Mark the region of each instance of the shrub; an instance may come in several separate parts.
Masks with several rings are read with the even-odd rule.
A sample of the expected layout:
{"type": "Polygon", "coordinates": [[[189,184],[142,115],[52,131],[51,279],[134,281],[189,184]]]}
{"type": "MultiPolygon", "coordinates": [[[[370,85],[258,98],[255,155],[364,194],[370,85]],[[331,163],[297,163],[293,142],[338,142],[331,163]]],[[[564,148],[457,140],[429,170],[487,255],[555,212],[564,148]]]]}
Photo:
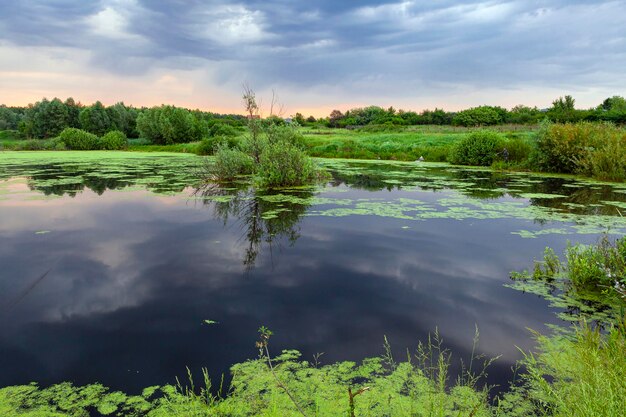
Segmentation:
{"type": "Polygon", "coordinates": [[[226,144],[219,144],[215,151],[215,159],[213,167],[211,168],[212,176],[219,181],[231,181],[242,175],[252,174],[255,168],[253,160],[250,156],[238,149],[229,148],[226,144]]]}
{"type": "Polygon", "coordinates": [[[93,150],[100,149],[100,143],[99,138],[95,135],[80,129],[74,128],[65,128],[59,136],[60,140],[64,143],[67,148],[73,150],[93,150]]]}
{"type": "Polygon", "coordinates": [[[305,140],[303,136],[297,129],[290,126],[272,125],[265,129],[267,137],[269,143],[279,143],[277,142],[286,143],[292,145],[300,149],[304,149],[306,145],[305,144],[305,140]]]}
{"type": "Polygon", "coordinates": [[[586,148],[582,155],[575,159],[577,165],[576,170],[579,173],[603,180],[612,181],[624,181],[626,178],[626,133],[619,134],[613,134],[606,138],[604,142],[596,148],[586,148]]]}
{"type": "MultiPolygon", "coordinates": [[[[586,173],[590,175],[600,175],[606,170],[609,174],[615,170],[620,171],[620,165],[626,163],[624,160],[616,160],[617,164],[607,163],[607,159],[615,158],[614,151],[621,146],[626,145],[626,131],[608,123],[602,123],[582,122],[574,124],[553,124],[548,122],[542,124],[537,136],[537,148],[536,163],[539,169],[546,171],[566,173],[586,173]],[[595,161],[591,162],[594,158],[599,158],[595,161]]],[[[624,152],[618,153],[623,158],[624,152]]]]}
{"type": "Polygon", "coordinates": [[[14,148],[16,150],[45,150],[45,143],[48,141],[36,139],[30,139],[28,140],[24,140],[19,142],[14,148]]]}
{"type": "Polygon", "coordinates": [[[451,162],[455,164],[466,165],[473,165],[486,166],[491,165],[503,149],[504,141],[501,135],[494,131],[477,131],[470,134],[460,141],[453,149],[451,153],[451,162]]]}
{"type": "Polygon", "coordinates": [[[506,110],[498,107],[484,106],[472,108],[460,112],[455,115],[452,121],[452,125],[469,126],[478,126],[495,125],[500,123],[503,121],[503,117],[506,113],[506,110]]]}
{"type": "Polygon", "coordinates": [[[316,175],[316,169],[311,159],[301,150],[291,143],[281,141],[268,144],[261,154],[258,175],[259,181],[262,185],[270,187],[276,187],[296,185],[301,185],[311,181],[316,175]]]}
{"type": "Polygon", "coordinates": [[[208,134],[212,137],[233,137],[239,135],[239,130],[234,127],[230,125],[225,123],[217,122],[212,125],[209,129],[208,134]]]}
{"type": "Polygon", "coordinates": [[[127,148],[128,144],[127,137],[123,132],[119,131],[111,131],[106,134],[100,139],[100,143],[101,149],[108,150],[119,150],[127,148]]]}
{"type": "Polygon", "coordinates": [[[213,155],[220,144],[226,144],[228,148],[238,148],[239,144],[239,140],[237,138],[230,136],[218,136],[205,138],[197,145],[196,152],[199,155],[213,155]]]}

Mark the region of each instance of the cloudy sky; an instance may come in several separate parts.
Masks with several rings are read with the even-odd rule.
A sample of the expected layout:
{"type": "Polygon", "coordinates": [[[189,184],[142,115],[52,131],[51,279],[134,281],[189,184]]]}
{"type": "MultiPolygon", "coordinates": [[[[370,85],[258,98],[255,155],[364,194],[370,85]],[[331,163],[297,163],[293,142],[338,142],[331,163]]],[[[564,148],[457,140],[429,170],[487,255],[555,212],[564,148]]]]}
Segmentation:
{"type": "Polygon", "coordinates": [[[25,0],[0,2],[0,103],[23,105],[44,97],[72,97],[87,104],[99,99],[108,105],[120,101],[140,106],[167,103],[222,112],[241,112],[241,85],[247,82],[267,104],[274,89],[288,113],[327,115],[332,109],[374,104],[416,110],[438,107],[452,110],[482,104],[512,106],[521,103],[546,108],[558,95],[573,94],[579,107],[593,107],[610,95],[626,95],[626,1],[530,0],[509,1],[439,0],[424,1],[252,0],[238,2],[190,0],[25,0]]]}

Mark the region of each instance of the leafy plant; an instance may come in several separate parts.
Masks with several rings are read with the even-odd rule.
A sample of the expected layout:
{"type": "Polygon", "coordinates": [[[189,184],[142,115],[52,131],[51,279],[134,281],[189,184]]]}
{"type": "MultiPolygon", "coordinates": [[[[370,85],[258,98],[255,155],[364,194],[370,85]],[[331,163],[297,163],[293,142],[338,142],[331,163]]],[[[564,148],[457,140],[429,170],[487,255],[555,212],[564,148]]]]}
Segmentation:
{"type": "Polygon", "coordinates": [[[100,149],[100,142],[98,137],[93,134],[77,128],[65,128],[59,136],[60,140],[64,143],[67,148],[73,150],[93,150],[100,149]]]}
{"type": "Polygon", "coordinates": [[[504,146],[504,140],[500,134],[492,131],[484,130],[471,133],[466,137],[456,144],[452,151],[450,161],[455,164],[466,165],[470,165],[487,166],[491,165],[501,152],[504,146]]]}
{"type": "Polygon", "coordinates": [[[247,154],[238,149],[229,148],[227,144],[219,144],[215,152],[215,159],[213,165],[209,169],[214,179],[218,181],[231,181],[240,176],[252,174],[255,170],[254,162],[252,158],[247,154]]]}
{"type": "Polygon", "coordinates": [[[101,149],[106,150],[120,150],[128,148],[128,141],[126,136],[123,132],[119,131],[112,131],[105,134],[100,140],[100,145],[101,149]]]}

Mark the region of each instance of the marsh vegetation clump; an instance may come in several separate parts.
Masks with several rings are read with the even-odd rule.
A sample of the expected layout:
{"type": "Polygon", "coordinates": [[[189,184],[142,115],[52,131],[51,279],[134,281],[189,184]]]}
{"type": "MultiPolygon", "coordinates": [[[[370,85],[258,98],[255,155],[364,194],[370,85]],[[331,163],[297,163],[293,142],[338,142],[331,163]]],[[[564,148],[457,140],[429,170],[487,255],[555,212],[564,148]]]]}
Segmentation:
{"type": "Polygon", "coordinates": [[[544,122],[537,136],[537,152],[535,159],[537,168],[544,171],[566,173],[581,174],[604,180],[623,181],[626,177],[626,129],[618,127],[610,123],[599,123],[585,122],[559,124],[544,122]]]}
{"type": "MultiPolygon", "coordinates": [[[[248,115],[248,134],[241,140],[225,139],[215,146],[215,159],[213,164],[207,164],[207,172],[202,176],[221,182],[231,181],[242,175],[252,175],[255,183],[260,186],[268,188],[298,186],[312,183],[325,177],[321,169],[317,167],[304,150],[304,140],[296,126],[287,126],[281,118],[282,123],[275,122],[276,117],[271,116],[264,121],[259,118],[259,108],[253,91],[246,87],[244,92],[243,99],[248,115]]],[[[212,144],[208,142],[201,146],[207,148],[212,144]]]]}
{"type": "Polygon", "coordinates": [[[128,141],[126,136],[123,132],[119,131],[110,131],[100,138],[100,148],[104,150],[121,150],[126,149],[128,145],[128,141]]]}
{"type": "Polygon", "coordinates": [[[69,150],[95,150],[100,148],[100,145],[98,136],[80,129],[74,128],[66,128],[60,133],[59,138],[69,150]]]}
{"type": "Polygon", "coordinates": [[[450,161],[455,164],[462,165],[466,165],[487,166],[491,165],[502,152],[504,148],[504,138],[497,132],[484,130],[471,133],[456,144],[453,149],[450,156],[450,161]]]}
{"type": "Polygon", "coordinates": [[[67,149],[72,150],[122,150],[128,148],[128,141],[125,134],[120,131],[110,131],[100,138],[96,135],[77,128],[65,128],[58,137],[49,141],[55,141],[56,145],[62,144],[63,147],[56,146],[54,149],[59,150],[67,149]]]}
{"type": "Polygon", "coordinates": [[[600,322],[611,322],[621,315],[626,308],[626,237],[612,241],[605,235],[594,245],[568,244],[563,260],[550,248],[546,248],[542,260],[535,262],[533,271],[514,272],[510,275],[514,280],[513,288],[543,296],[550,301],[551,305],[566,309],[560,316],[567,320],[577,320],[583,318],[600,322]]]}

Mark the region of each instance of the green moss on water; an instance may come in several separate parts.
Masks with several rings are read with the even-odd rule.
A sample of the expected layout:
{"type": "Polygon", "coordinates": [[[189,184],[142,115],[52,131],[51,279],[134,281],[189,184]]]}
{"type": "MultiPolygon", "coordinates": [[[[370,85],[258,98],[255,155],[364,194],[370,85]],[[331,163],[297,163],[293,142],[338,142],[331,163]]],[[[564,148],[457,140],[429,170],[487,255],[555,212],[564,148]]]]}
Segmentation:
{"type": "MultiPolygon", "coordinates": [[[[284,204],[290,210],[297,206],[307,206],[306,215],[339,217],[358,215],[419,221],[440,219],[475,220],[515,219],[529,222],[529,228],[511,232],[527,238],[549,233],[592,234],[607,231],[617,234],[626,233],[626,221],[620,215],[626,204],[623,184],[596,182],[568,176],[555,176],[520,173],[497,173],[483,169],[468,169],[440,163],[408,163],[389,161],[316,160],[333,173],[333,186],[301,187],[286,189],[279,193],[259,194],[257,198],[269,204],[284,204]],[[397,195],[345,198],[345,194],[352,189],[371,191],[396,190],[403,194],[397,195]],[[343,193],[342,198],[335,198],[336,193],[343,193]]],[[[165,195],[190,195],[189,188],[198,182],[195,173],[203,158],[182,154],[157,153],[95,152],[12,152],[4,154],[0,162],[0,199],[36,199],[67,195],[74,196],[87,188],[99,194],[107,190],[126,191],[148,190],[165,195]],[[23,182],[33,191],[24,191],[23,182]]],[[[213,202],[229,202],[233,196],[224,195],[200,197],[213,202]]]]}

